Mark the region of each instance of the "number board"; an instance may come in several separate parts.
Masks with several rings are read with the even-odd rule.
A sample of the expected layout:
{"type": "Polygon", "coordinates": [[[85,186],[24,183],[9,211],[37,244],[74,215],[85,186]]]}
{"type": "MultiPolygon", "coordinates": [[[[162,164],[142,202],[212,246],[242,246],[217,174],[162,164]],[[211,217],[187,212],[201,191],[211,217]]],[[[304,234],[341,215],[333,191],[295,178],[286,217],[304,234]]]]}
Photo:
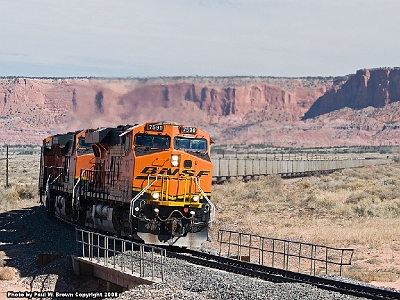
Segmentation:
{"type": "Polygon", "coordinates": [[[146,128],[147,126],[146,130],[151,131],[158,131],[160,132],[164,130],[164,125],[156,124],[147,124],[146,128]]]}
{"type": "Polygon", "coordinates": [[[196,134],[197,132],[197,128],[195,127],[181,127],[180,130],[181,133],[186,134],[196,134]]]}

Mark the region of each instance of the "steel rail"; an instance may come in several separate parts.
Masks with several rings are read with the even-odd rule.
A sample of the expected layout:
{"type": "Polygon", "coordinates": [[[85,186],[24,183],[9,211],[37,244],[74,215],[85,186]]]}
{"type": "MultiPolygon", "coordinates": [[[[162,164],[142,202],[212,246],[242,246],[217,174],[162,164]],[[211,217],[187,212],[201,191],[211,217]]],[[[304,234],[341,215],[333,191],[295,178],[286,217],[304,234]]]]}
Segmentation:
{"type": "Polygon", "coordinates": [[[167,256],[173,258],[181,259],[195,264],[227,271],[248,276],[255,277],[265,280],[278,283],[301,283],[313,285],[318,288],[337,292],[344,294],[373,299],[400,299],[400,292],[393,291],[369,286],[360,285],[353,283],[345,282],[337,280],[315,276],[269,267],[247,262],[240,261],[233,259],[214,255],[188,249],[182,250],[175,250],[167,251],[167,256]],[[177,253],[178,251],[187,253],[177,253]]]}

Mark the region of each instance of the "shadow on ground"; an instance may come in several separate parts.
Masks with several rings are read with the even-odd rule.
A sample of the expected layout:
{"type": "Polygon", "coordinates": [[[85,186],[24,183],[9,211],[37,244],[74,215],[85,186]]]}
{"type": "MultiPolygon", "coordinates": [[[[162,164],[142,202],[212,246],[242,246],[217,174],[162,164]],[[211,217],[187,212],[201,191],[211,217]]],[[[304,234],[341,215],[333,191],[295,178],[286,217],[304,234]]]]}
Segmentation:
{"type": "Polygon", "coordinates": [[[20,274],[21,280],[32,291],[49,291],[49,287],[53,291],[73,292],[77,291],[82,292],[105,291],[105,282],[91,277],[75,276],[73,272],[71,260],[71,256],[77,253],[74,227],[66,224],[54,217],[48,216],[44,207],[37,205],[32,205],[34,206],[22,209],[18,209],[0,213],[0,250],[7,266],[16,268],[20,274]],[[43,253],[61,254],[61,258],[40,267],[38,265],[38,255],[43,253]]]}

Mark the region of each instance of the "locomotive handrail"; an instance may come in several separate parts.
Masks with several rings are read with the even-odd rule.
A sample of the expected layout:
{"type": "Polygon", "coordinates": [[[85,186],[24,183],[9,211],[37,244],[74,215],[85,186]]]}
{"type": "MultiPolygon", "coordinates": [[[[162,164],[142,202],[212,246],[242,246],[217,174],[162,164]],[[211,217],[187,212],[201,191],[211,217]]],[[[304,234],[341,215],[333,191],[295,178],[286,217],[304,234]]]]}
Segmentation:
{"type": "Polygon", "coordinates": [[[209,223],[212,223],[215,219],[215,215],[216,209],[214,205],[209,199],[200,186],[199,182],[198,177],[195,177],[195,182],[197,185],[199,190],[210,206],[211,210],[210,216],[210,220],[209,223]]]}
{"type": "Polygon", "coordinates": [[[81,179],[81,175],[77,180],[77,181],[74,186],[72,193],[72,208],[75,204],[75,200],[76,190],[79,183],[81,179]]]}
{"type": "Polygon", "coordinates": [[[50,184],[53,184],[61,175],[60,173],[50,184]]]}
{"type": "MultiPolygon", "coordinates": [[[[46,198],[50,199],[50,185],[51,185],[59,178],[61,174],[60,174],[51,182],[50,183],[50,179],[52,175],[53,174],[49,174],[48,177],[47,181],[46,182],[46,187],[45,192],[46,198]]],[[[43,205],[43,202],[42,203],[43,205]]]]}
{"type": "MultiPolygon", "coordinates": [[[[48,176],[48,178],[46,182],[46,187],[45,192],[46,198],[50,199],[50,184],[49,182],[51,175],[50,173],[48,176]]],[[[45,199],[46,204],[47,206],[47,203],[45,199]]],[[[42,204],[44,204],[43,201],[42,204]]]]}
{"type": "Polygon", "coordinates": [[[53,184],[60,176],[63,176],[64,167],[63,167],[49,166],[51,167],[46,167],[44,168],[49,170],[48,174],[49,172],[49,180],[51,176],[55,176],[58,173],[58,176],[49,184],[53,184]],[[55,171],[59,171],[59,172],[55,172],[55,171]]]}
{"type": "Polygon", "coordinates": [[[150,173],[148,176],[148,185],[133,198],[131,200],[130,207],[129,222],[131,222],[131,220],[132,216],[137,217],[133,215],[133,210],[134,204],[147,190],[148,189],[156,182],[159,176],[160,175],[157,175],[154,181],[150,184],[150,173]]]}

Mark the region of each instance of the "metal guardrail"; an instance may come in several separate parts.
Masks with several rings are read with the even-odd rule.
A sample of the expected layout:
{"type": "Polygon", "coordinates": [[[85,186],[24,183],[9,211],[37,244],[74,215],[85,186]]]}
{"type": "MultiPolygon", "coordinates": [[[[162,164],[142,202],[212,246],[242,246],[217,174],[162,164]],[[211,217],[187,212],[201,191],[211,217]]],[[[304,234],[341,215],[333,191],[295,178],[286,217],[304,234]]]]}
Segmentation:
{"type": "Polygon", "coordinates": [[[240,260],[257,263],[264,266],[268,266],[305,274],[316,275],[323,273],[328,274],[328,268],[331,275],[338,271],[340,276],[342,275],[342,267],[351,265],[354,249],[336,248],[315,244],[266,237],[250,234],[226,230],[219,230],[218,237],[218,241],[220,245],[219,255],[224,251],[228,257],[240,260]],[[225,245],[225,249],[223,251],[223,245],[225,245]]]}
{"type": "Polygon", "coordinates": [[[142,244],[81,229],[75,228],[78,254],[82,257],[88,259],[104,266],[109,267],[133,274],[143,278],[147,277],[164,279],[164,273],[166,257],[166,250],[154,246],[142,244]]]}

